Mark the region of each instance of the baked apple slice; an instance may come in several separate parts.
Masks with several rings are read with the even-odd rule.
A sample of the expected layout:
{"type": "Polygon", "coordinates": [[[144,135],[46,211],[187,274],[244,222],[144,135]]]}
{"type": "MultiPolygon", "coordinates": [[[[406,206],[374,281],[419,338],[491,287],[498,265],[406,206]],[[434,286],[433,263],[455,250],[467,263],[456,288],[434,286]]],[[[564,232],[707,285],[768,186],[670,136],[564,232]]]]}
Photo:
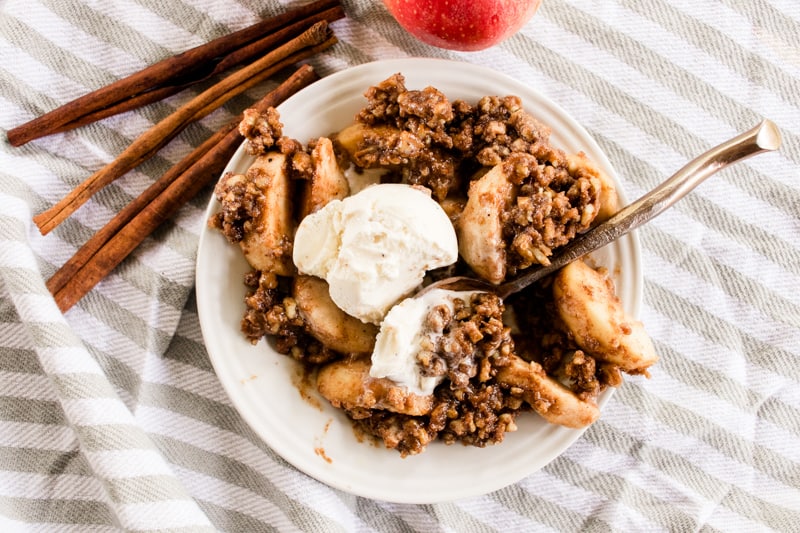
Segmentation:
{"type": "Polygon", "coordinates": [[[294,280],[293,289],[293,297],[297,304],[297,308],[306,325],[308,332],[328,348],[344,354],[355,354],[372,353],[378,331],[377,326],[365,323],[341,310],[330,297],[327,281],[314,276],[304,275],[297,275],[294,280]]]}
{"type": "Polygon", "coordinates": [[[590,425],[599,418],[600,411],[596,403],[590,399],[581,399],[573,392],[554,379],[548,376],[540,365],[535,362],[527,362],[517,356],[512,356],[512,362],[508,365],[499,368],[496,378],[498,382],[511,387],[522,389],[522,398],[539,414],[551,423],[573,428],[580,428],[590,425]]]}
{"type": "Polygon", "coordinates": [[[612,280],[579,260],[571,263],[560,270],[554,278],[553,287],[555,303],[559,316],[577,344],[587,353],[597,359],[611,363],[629,374],[647,374],[647,369],[658,360],[651,340],[645,331],[642,323],[626,314],[619,299],[615,294],[612,280]]]}
{"type": "Polygon", "coordinates": [[[411,132],[387,125],[368,125],[357,122],[342,130],[335,136],[339,145],[349,156],[356,165],[362,168],[390,168],[405,165],[419,157],[426,149],[424,142],[411,132]]]}
{"type": "Polygon", "coordinates": [[[421,416],[430,412],[433,404],[433,395],[418,395],[408,391],[406,387],[399,386],[387,378],[374,378],[370,376],[370,362],[368,358],[358,358],[330,363],[321,368],[317,377],[317,389],[334,407],[350,410],[357,409],[381,409],[414,416],[421,416]]]}
{"type": "Polygon", "coordinates": [[[210,222],[221,229],[229,241],[239,244],[248,263],[256,270],[287,276],[293,274],[292,243],[295,225],[292,215],[293,208],[291,186],[286,167],[286,156],[277,152],[270,152],[257,158],[244,174],[226,174],[215,187],[215,194],[221,204],[221,210],[210,222]]]}
{"type": "Polygon", "coordinates": [[[307,215],[317,211],[333,199],[342,199],[350,194],[348,182],[338,164],[333,144],[329,138],[321,137],[317,142],[311,154],[311,158],[313,166],[313,174],[311,179],[305,182],[302,194],[300,213],[301,220],[307,215]]]}
{"type": "Polygon", "coordinates": [[[506,252],[503,233],[502,213],[506,211],[513,200],[514,186],[510,181],[505,165],[499,163],[481,177],[470,184],[467,202],[458,218],[456,226],[460,255],[476,274],[490,283],[499,284],[506,277],[506,252]]]}

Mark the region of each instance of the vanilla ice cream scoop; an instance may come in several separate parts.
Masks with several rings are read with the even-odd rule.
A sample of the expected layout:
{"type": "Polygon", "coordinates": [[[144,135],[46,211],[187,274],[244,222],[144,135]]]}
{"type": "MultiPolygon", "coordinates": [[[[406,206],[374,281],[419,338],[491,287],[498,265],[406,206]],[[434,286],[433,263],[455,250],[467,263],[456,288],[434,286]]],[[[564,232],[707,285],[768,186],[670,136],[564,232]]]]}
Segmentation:
{"type": "Polygon", "coordinates": [[[388,378],[399,385],[404,386],[411,392],[420,395],[432,394],[436,386],[443,380],[444,376],[424,376],[416,358],[425,345],[434,346],[443,333],[426,327],[426,320],[431,310],[440,305],[447,306],[452,314],[455,307],[454,299],[460,299],[469,307],[472,295],[480,291],[453,291],[442,289],[434,289],[418,297],[407,298],[392,308],[382,322],[371,358],[370,376],[377,378],[388,378]]]}
{"type": "Polygon", "coordinates": [[[368,187],[355,195],[328,203],[321,209],[303,219],[296,232],[293,253],[294,263],[300,272],[323,278],[328,282],[332,299],[341,309],[365,322],[379,324],[393,305],[420,285],[427,270],[448,266],[458,259],[458,245],[454,228],[441,206],[425,191],[405,184],[380,184],[368,187]]]}

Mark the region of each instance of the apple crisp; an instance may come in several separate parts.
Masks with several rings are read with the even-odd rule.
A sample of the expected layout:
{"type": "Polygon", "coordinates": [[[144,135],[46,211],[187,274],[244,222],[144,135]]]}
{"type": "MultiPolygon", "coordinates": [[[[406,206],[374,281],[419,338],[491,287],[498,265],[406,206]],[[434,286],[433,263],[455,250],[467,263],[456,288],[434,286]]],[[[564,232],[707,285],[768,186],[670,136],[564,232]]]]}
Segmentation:
{"type": "Polygon", "coordinates": [[[208,222],[239,246],[253,269],[244,280],[248,290],[241,330],[254,343],[267,336],[279,352],[293,357],[315,372],[318,391],[334,406],[344,410],[355,425],[405,456],[421,453],[433,440],[479,446],[501,442],[506,432],[516,430],[515,418],[523,411],[534,411],[552,423],[582,428],[598,418],[597,396],[606,388],[622,385],[622,373],[644,374],[657,358],[641,324],[625,314],[606,273],[578,261],[504,302],[490,293],[474,293],[468,301],[453,299],[450,306],[435,305],[425,314],[420,331],[425,333],[412,362],[424,378],[436,378],[438,385],[430,393],[412,390],[391,379],[370,375],[378,327],[348,315],[332,301],[325,280],[298,272],[291,260],[295,231],[304,218],[351,194],[346,172],[377,172],[379,183],[402,183],[428,191],[446,213],[457,234],[459,258],[455,265],[428,272],[427,281],[455,274],[473,275],[498,284],[533,266],[549,264],[549,256],[619,208],[613,181],[581,153],[570,155],[550,143],[550,129],[525,110],[517,96],[486,96],[475,102],[451,101],[436,88],[407,90],[403,75],[398,73],[366,90],[364,105],[347,128],[304,144],[283,135],[278,112],[246,113],[240,128],[256,161],[245,174],[228,174],[221,179],[214,192],[222,207],[208,222]]]}

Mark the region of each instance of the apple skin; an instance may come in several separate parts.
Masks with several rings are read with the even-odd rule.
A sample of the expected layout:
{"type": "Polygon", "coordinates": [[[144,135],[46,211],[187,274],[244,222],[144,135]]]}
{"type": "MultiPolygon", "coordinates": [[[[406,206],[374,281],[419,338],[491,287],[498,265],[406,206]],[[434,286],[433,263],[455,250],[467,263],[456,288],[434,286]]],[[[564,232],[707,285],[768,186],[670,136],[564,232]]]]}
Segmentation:
{"type": "Polygon", "coordinates": [[[542,0],[383,0],[388,10],[404,29],[425,43],[442,48],[463,51],[476,51],[488,48],[513,35],[534,15],[542,0]]]}

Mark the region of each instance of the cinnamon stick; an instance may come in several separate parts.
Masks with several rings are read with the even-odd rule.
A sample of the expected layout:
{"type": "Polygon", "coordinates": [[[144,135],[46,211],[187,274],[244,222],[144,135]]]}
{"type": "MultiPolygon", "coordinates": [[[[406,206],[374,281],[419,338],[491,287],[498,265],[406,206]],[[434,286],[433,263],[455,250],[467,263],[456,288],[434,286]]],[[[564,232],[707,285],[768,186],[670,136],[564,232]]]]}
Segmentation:
{"type": "MultiPolygon", "coordinates": [[[[210,143],[205,143],[190,154],[164,177],[171,182],[163,187],[153,199],[142,206],[143,201],[135,201],[119,215],[120,219],[127,218],[133,210],[138,212],[121,225],[116,217],[105,227],[97,235],[113,233],[101,246],[95,245],[107,235],[91,240],[48,281],[48,286],[62,312],[68,310],[130,254],[143,240],[214,179],[218,176],[242,140],[237,128],[238,121],[226,125],[219,133],[217,143],[198,158],[199,151],[210,143]]],[[[312,67],[305,64],[283,83],[253,106],[261,112],[272,106],[276,106],[288,97],[317,79],[312,67]]]]}
{"type": "MultiPolygon", "coordinates": [[[[112,162],[96,172],[75,188],[65,197],[49,209],[32,218],[43,235],[48,233],[82,205],[96,192],[150,157],[192,121],[198,119],[202,113],[211,111],[214,105],[220,105],[225,101],[249,89],[254,83],[248,84],[248,81],[287,57],[303,49],[319,45],[331,37],[327,22],[320,21],[298,36],[251,64],[228,76],[199,95],[144,133],[129,146],[112,162]]],[[[259,81],[267,77],[262,76],[259,81]]]]}
{"type": "Polygon", "coordinates": [[[165,98],[187,86],[186,82],[176,84],[169,81],[187,79],[192,84],[207,78],[210,74],[219,72],[248,60],[279,42],[252,49],[253,54],[237,54],[231,59],[226,58],[222,67],[204,75],[201,70],[207,66],[243,47],[288,25],[299,22],[309,23],[324,19],[330,22],[344,16],[339,0],[318,0],[312,3],[296,8],[156,63],[142,70],[74,100],[7,132],[7,137],[12,146],[19,146],[34,139],[59,131],[66,131],[67,125],[74,127],[165,98]],[[156,90],[160,91],[150,95],[146,92],[156,90]],[[84,115],[92,116],[81,120],[84,115]]]}
{"type": "MultiPolygon", "coordinates": [[[[126,224],[154,199],[171,183],[208,151],[222,140],[229,131],[237,126],[241,119],[241,115],[223,127],[171,168],[117,214],[102,228],[91,237],[46,283],[52,295],[57,293],[91,258],[103,246],[126,224]]],[[[323,46],[330,45],[329,40],[319,46],[304,50],[293,55],[276,65],[280,70],[319,52],[323,46]]],[[[301,88],[309,83],[309,78],[314,78],[313,70],[308,67],[302,67],[286,81],[289,87],[297,85],[301,88]]],[[[253,106],[260,109],[276,98],[270,94],[253,106]]],[[[276,91],[286,91],[278,87],[276,91]]]]}
{"type": "MultiPolygon", "coordinates": [[[[316,46],[303,49],[291,55],[280,61],[271,67],[257,74],[246,81],[243,85],[245,91],[266,80],[287,67],[309,58],[333,46],[337,41],[336,37],[332,36],[316,46]]],[[[210,103],[198,112],[198,117],[206,116],[216,109],[222,106],[230,97],[225,93],[216,100],[210,103]]]]}
{"type": "MultiPolygon", "coordinates": [[[[172,167],[140,195],[128,204],[104,226],[99,230],[47,281],[46,285],[50,293],[54,295],[66,285],[89,260],[123,227],[129,222],[151,202],[156,199],[166,187],[187,170],[206,153],[220,142],[236,124],[232,123],[223,127],[172,167]]],[[[213,173],[211,168],[208,172],[213,173]]]]}
{"type": "MultiPolygon", "coordinates": [[[[183,83],[178,83],[156,88],[122,100],[110,106],[88,112],[81,116],[64,124],[36,132],[36,138],[58,133],[62,133],[103,119],[114,115],[133,110],[164,99],[199,82],[210,78],[257,56],[307,29],[315,23],[324,20],[330,23],[343,17],[344,12],[340,5],[310,16],[283,28],[265,37],[234,51],[219,62],[213,70],[202,76],[183,83]]],[[[10,130],[8,135],[13,135],[14,130],[10,130]]]]}

